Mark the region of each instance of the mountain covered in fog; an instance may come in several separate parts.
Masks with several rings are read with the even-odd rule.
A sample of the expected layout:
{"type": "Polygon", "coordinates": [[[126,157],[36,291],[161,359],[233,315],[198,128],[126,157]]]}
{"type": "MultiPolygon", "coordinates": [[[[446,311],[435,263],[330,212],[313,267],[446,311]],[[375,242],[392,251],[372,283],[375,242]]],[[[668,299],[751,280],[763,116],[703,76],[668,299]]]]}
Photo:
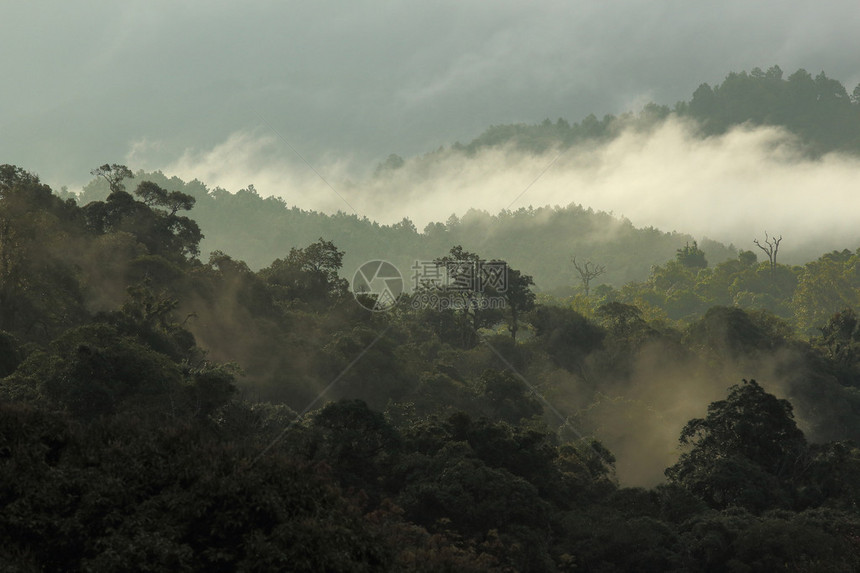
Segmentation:
{"type": "Polygon", "coordinates": [[[0,26],[3,78],[0,136],[0,571],[615,572],[860,572],[860,88],[858,2],[557,2],[337,3],[167,3],[85,1],[5,4],[0,26]]]}
{"type": "MultiPolygon", "coordinates": [[[[585,141],[604,141],[614,138],[625,128],[648,129],[673,114],[681,118],[694,120],[702,137],[721,135],[739,125],[782,127],[798,137],[798,143],[807,154],[816,155],[837,151],[860,155],[860,84],[850,93],[840,81],[828,77],[823,71],[814,76],[802,68],[787,76],[779,66],[772,66],[766,72],[759,69],[730,73],[723,82],[712,86],[704,82],[694,91],[691,100],[678,102],[672,107],[649,102],[638,114],[606,115],[600,120],[592,114],[573,125],[561,118],[554,122],[548,119],[538,124],[512,124],[494,125],[467,144],[455,143],[454,148],[472,154],[483,148],[510,144],[534,152],[543,152],[556,146],[569,147],[585,141]]],[[[391,167],[397,160],[390,158],[382,167],[391,167]]]]}
{"type": "MultiPolygon", "coordinates": [[[[421,231],[408,218],[391,225],[383,225],[363,217],[341,212],[332,215],[288,205],[281,199],[260,196],[252,187],[232,194],[220,188],[210,189],[199,181],[186,182],[160,173],[138,172],[134,180],[153,181],[167,190],[186,193],[196,198],[195,217],[205,237],[200,246],[204,254],[216,251],[228,252],[256,270],[287,254],[292,247],[308,244],[323,236],[345,250],[344,271],[349,275],[365,261],[379,259],[392,261],[405,277],[415,262],[440,257],[455,243],[480,254],[486,259],[501,258],[533,275],[541,289],[562,290],[575,284],[575,270],[571,259],[588,260],[607,267],[601,281],[620,286],[629,281],[646,279],[652,266],[673,258],[677,250],[698,239],[689,234],[634,227],[629,220],[576,205],[520,208],[495,214],[472,209],[462,217],[450,216],[447,221],[429,223],[421,231]]],[[[705,239],[699,243],[711,261],[718,262],[736,256],[735,248],[705,239]]],[[[107,183],[93,181],[79,199],[82,204],[107,197],[107,183]]]]}
{"type": "MultiPolygon", "coordinates": [[[[435,306],[421,296],[403,296],[386,312],[367,312],[371,294],[353,296],[341,272],[344,251],[328,240],[295,247],[258,272],[222,251],[201,260],[194,197],[145,180],[127,192],[128,168],[114,164],[96,170],[113,187],[108,198],[82,206],[59,198],[34,175],[16,166],[0,165],[0,478],[3,484],[0,561],[19,570],[149,570],[285,569],[414,571],[418,555],[426,571],[553,571],[583,563],[583,570],[723,571],[732,567],[758,571],[857,570],[860,560],[856,542],[860,452],[853,443],[860,435],[860,251],[829,252],[802,267],[790,267],[747,251],[712,267],[696,242],[676,250],[674,260],[653,268],[646,282],[588,289],[566,300],[535,296],[527,276],[512,268],[505,291],[438,290],[470,304],[435,306]],[[505,305],[478,304],[498,294],[505,305]]],[[[479,254],[453,246],[447,260],[474,261],[479,254]]],[[[463,266],[439,264],[455,279],[463,266]]]]}
{"type": "MultiPolygon", "coordinates": [[[[848,186],[857,169],[853,156],[860,152],[860,90],[849,93],[839,81],[799,70],[787,76],[775,65],[766,71],[730,73],[720,85],[702,84],[689,99],[671,107],[649,103],[639,112],[597,119],[593,114],[573,124],[563,120],[493,126],[471,141],[406,159],[392,153],[365,182],[342,181],[330,190],[317,179],[303,185],[310,191],[269,197],[250,186],[227,190],[196,180],[186,181],[157,172],[138,172],[137,178],[192,195],[197,201],[195,216],[203,231],[202,252],[227,251],[254,268],[262,268],[294,247],[323,237],[346,249],[344,273],[371,259],[391,260],[405,275],[416,260],[433,259],[457,243],[488,258],[501,257],[534,276],[539,289],[562,293],[577,281],[572,256],[607,268],[600,281],[617,286],[647,277],[652,266],[673,259],[677,250],[696,240],[712,264],[736,257],[737,249],[754,249],[752,240],[767,231],[786,236],[782,254],[787,262],[802,263],[825,251],[860,242],[850,206],[855,199],[848,186]],[[329,210],[312,208],[318,195],[330,197],[329,210]],[[818,201],[820,193],[841,193],[842,201],[818,201]],[[388,225],[361,213],[387,213],[388,225]]],[[[78,198],[81,205],[108,196],[105,181],[92,181],[78,198]]]]}

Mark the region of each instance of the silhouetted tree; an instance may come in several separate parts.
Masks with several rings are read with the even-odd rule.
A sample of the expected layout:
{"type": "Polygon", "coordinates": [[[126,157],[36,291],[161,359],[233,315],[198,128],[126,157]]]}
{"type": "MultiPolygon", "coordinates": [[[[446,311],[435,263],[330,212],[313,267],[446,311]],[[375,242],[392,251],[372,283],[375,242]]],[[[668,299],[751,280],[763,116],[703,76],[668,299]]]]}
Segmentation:
{"type": "Polygon", "coordinates": [[[512,338],[516,340],[519,324],[519,316],[521,312],[529,311],[534,307],[535,299],[535,295],[529,287],[535,285],[532,276],[522,274],[519,270],[507,268],[506,290],[503,295],[507,306],[510,312],[510,330],[512,338]]]}
{"type": "Polygon", "coordinates": [[[91,174],[97,177],[102,177],[108,182],[111,192],[125,191],[125,187],[122,181],[127,178],[132,178],[133,174],[129,168],[124,165],[118,164],[105,164],[95,169],[91,170],[91,174]]]}

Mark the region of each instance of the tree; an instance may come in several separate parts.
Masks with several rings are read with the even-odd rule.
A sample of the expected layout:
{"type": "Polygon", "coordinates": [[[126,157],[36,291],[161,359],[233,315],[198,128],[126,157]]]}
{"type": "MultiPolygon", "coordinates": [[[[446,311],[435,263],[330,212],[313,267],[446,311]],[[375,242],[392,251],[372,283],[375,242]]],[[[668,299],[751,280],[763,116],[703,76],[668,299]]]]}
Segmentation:
{"type": "Polygon", "coordinates": [[[91,174],[97,177],[102,177],[108,182],[111,192],[115,193],[120,191],[124,191],[125,187],[122,181],[127,178],[133,178],[133,174],[129,168],[124,165],[116,164],[105,164],[95,169],[91,170],[91,174]]]}
{"type": "Polygon", "coordinates": [[[587,320],[584,316],[569,308],[546,305],[541,305],[532,314],[531,320],[542,347],[558,366],[583,374],[583,365],[586,357],[592,352],[601,348],[606,334],[603,329],[587,320]]]}
{"type": "Polygon", "coordinates": [[[382,476],[390,474],[390,463],[400,450],[400,436],[380,412],[371,410],[364,401],[343,399],[328,404],[312,416],[309,425],[311,432],[309,448],[313,453],[313,457],[330,465],[343,486],[363,489],[370,495],[375,494],[382,476]]]}
{"type": "Polygon", "coordinates": [[[504,293],[505,302],[510,312],[511,321],[510,326],[511,337],[516,340],[518,329],[518,318],[520,312],[528,311],[534,308],[535,294],[529,287],[534,285],[533,278],[529,275],[522,274],[519,270],[508,268],[507,272],[506,289],[504,293]]]}
{"type": "Polygon", "coordinates": [[[854,310],[849,307],[832,315],[826,325],[820,328],[821,336],[815,341],[816,345],[832,365],[834,372],[841,384],[852,386],[860,386],[860,322],[854,310]]]}
{"type": "Polygon", "coordinates": [[[576,257],[573,257],[572,262],[579,275],[585,292],[585,297],[589,296],[591,280],[605,273],[606,269],[605,265],[598,265],[587,260],[583,265],[579,265],[576,260],[576,257]]]}
{"type": "Polygon", "coordinates": [[[286,259],[277,259],[268,267],[260,271],[259,276],[272,287],[276,297],[284,301],[300,300],[307,303],[318,304],[328,304],[341,298],[348,291],[348,281],[339,277],[339,271],[342,266],[344,252],[338,249],[334,243],[321,238],[316,242],[303,248],[292,248],[286,259]]]}
{"type": "Polygon", "coordinates": [[[164,256],[170,259],[193,258],[199,255],[199,242],[204,238],[197,223],[188,217],[177,215],[177,211],[191,209],[195,202],[194,197],[177,191],[168,192],[153,182],[143,181],[134,192],[143,200],[137,201],[132,194],[125,191],[121,180],[131,172],[123,166],[105,166],[93,171],[106,179],[111,186],[112,192],[104,201],[94,201],[83,207],[84,217],[90,230],[98,234],[114,232],[128,232],[148,248],[150,253],[164,256]]]}
{"type": "Polygon", "coordinates": [[[699,249],[696,241],[693,241],[692,247],[688,242],[683,249],[678,249],[676,253],[676,258],[679,263],[686,267],[696,269],[707,268],[708,264],[703,251],[699,249]]]}
{"type": "Polygon", "coordinates": [[[493,418],[505,421],[513,424],[518,423],[521,419],[534,417],[543,413],[543,409],[539,401],[533,397],[527,386],[511,372],[488,369],[480,376],[480,385],[483,391],[483,395],[491,410],[493,418]]]}
{"type": "Polygon", "coordinates": [[[120,332],[111,325],[94,323],[86,326],[70,329],[53,342],[49,353],[38,352],[28,356],[12,376],[10,382],[20,387],[28,386],[36,388],[51,403],[66,409],[74,415],[86,420],[133,408],[140,412],[148,408],[163,412],[168,411],[183,392],[183,373],[179,365],[166,356],[120,332]]]}
{"type": "Polygon", "coordinates": [[[72,202],[66,202],[53,195],[50,188],[39,181],[37,176],[13,165],[0,165],[0,327],[25,339],[44,338],[43,343],[59,333],[53,331],[57,327],[67,328],[84,315],[82,287],[79,270],[76,266],[78,254],[70,245],[75,245],[85,234],[79,208],[72,202]]]}
{"type": "Polygon", "coordinates": [[[385,161],[378,164],[374,171],[374,176],[377,177],[387,172],[391,172],[401,168],[405,164],[405,160],[401,156],[392,153],[387,157],[385,161]]]}
{"type": "Polygon", "coordinates": [[[142,181],[135,190],[135,194],[139,196],[146,205],[151,207],[155,205],[163,204],[167,198],[168,192],[155,183],[150,181],[142,181]]]}
{"type": "Polygon", "coordinates": [[[754,252],[745,250],[741,250],[738,254],[738,260],[744,268],[752,267],[757,264],[758,261],[757,256],[754,252]]]}
{"type": "Polygon", "coordinates": [[[148,206],[153,207],[159,207],[168,211],[170,217],[175,216],[176,212],[180,210],[191,210],[197,200],[192,196],[178,191],[173,191],[169,192],[152,181],[142,181],[137,188],[134,193],[142,198],[143,202],[148,206]]]}
{"type": "MultiPolygon", "coordinates": [[[[479,255],[467,251],[458,245],[451,248],[448,255],[435,259],[434,264],[446,279],[442,285],[428,283],[422,287],[431,290],[444,300],[447,307],[458,317],[460,325],[461,343],[464,348],[470,348],[477,344],[479,329],[492,324],[499,318],[500,310],[488,302],[492,298],[504,293],[498,293],[498,288],[502,287],[507,279],[490,272],[494,270],[508,273],[507,264],[503,261],[485,261],[479,255]]],[[[521,304],[528,302],[527,285],[522,283],[526,279],[520,278],[520,284],[517,288],[522,296],[516,303],[521,304]]]]}
{"type": "Polygon", "coordinates": [[[600,306],[596,311],[595,315],[614,336],[621,339],[626,339],[632,337],[651,330],[647,323],[642,317],[642,311],[637,306],[615,301],[600,306]]]}
{"type": "Polygon", "coordinates": [[[765,232],[765,247],[757,239],[753,239],[753,243],[767,255],[770,265],[771,275],[773,276],[775,272],[776,262],[778,251],[782,238],[781,234],[778,238],[768,236],[767,232],[765,232]]]}
{"type": "Polygon", "coordinates": [[[846,250],[842,253],[836,252],[824,255],[817,260],[807,263],[801,272],[795,289],[792,295],[792,306],[798,326],[805,332],[812,334],[825,324],[832,315],[846,308],[856,308],[860,302],[860,291],[858,291],[858,275],[857,271],[860,258],[846,250]]]}
{"type": "Polygon", "coordinates": [[[768,393],[754,380],[743,380],[743,384],[730,387],[727,399],[711,403],[706,418],[689,420],[680,434],[680,444],[689,450],[681,455],[677,463],[665,471],[670,481],[684,486],[718,509],[738,504],[754,511],[787,503],[786,490],[798,462],[806,449],[806,442],[803,434],[795,423],[791,404],[768,393]]]}

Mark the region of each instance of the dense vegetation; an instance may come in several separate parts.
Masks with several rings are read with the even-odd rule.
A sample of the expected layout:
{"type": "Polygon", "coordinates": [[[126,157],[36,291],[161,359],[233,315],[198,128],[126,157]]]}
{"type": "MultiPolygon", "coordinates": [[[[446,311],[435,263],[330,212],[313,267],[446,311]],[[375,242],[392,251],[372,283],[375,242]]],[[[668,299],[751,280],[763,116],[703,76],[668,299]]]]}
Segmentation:
{"type": "MultiPolygon", "coordinates": [[[[749,72],[730,73],[723,82],[712,87],[706,83],[699,86],[689,101],[679,102],[673,107],[649,103],[638,114],[606,115],[601,120],[592,115],[573,125],[563,119],[553,122],[548,119],[537,125],[515,124],[492,126],[468,144],[454,144],[455,149],[472,154],[483,148],[511,144],[521,149],[533,152],[542,152],[557,146],[568,147],[582,143],[609,140],[626,128],[647,129],[673,114],[696,121],[703,136],[717,135],[742,124],[780,126],[797,135],[807,154],[818,155],[833,151],[860,153],[860,84],[850,94],[839,81],[828,77],[823,71],[814,77],[802,68],[785,78],[779,66],[772,66],[766,72],[757,67],[749,72]]],[[[391,157],[381,168],[395,168],[400,164],[391,157]]]]}
{"type": "MultiPolygon", "coordinates": [[[[261,197],[252,186],[232,193],[220,188],[210,189],[198,180],[187,182],[158,173],[138,172],[135,181],[151,181],[167,191],[191,195],[196,201],[194,218],[205,236],[199,245],[205,259],[213,251],[226,252],[248,264],[255,272],[281,256],[285,246],[308,245],[321,236],[347,248],[343,267],[349,276],[364,261],[381,258],[392,262],[406,273],[416,259],[431,259],[456,244],[489,258],[502,258],[534,277],[538,291],[566,295],[578,276],[569,260],[574,256],[606,267],[600,281],[619,289],[631,281],[646,281],[653,266],[671,260],[679,247],[696,240],[712,265],[736,257],[739,249],[755,249],[752,244],[726,246],[702,237],[633,227],[629,221],[573,204],[560,207],[531,207],[492,214],[475,210],[418,228],[407,218],[394,225],[381,225],[359,216],[342,212],[330,215],[287,205],[282,199],[261,197]],[[544,245],[557,245],[558,249],[545,249],[544,245]]],[[[431,174],[442,168],[440,162],[454,154],[472,156],[491,148],[512,148],[528,154],[599,145],[628,130],[650,131],[670,117],[689,121],[703,137],[721,134],[735,127],[766,125],[781,127],[797,136],[796,145],[811,158],[830,152],[860,153],[860,90],[850,92],[837,80],[799,70],[785,77],[781,69],[774,67],[730,74],[718,85],[702,84],[689,99],[671,107],[649,103],[637,114],[608,115],[601,119],[590,116],[572,124],[562,119],[534,124],[495,125],[467,144],[457,144],[408,161],[394,155],[379,165],[373,177],[383,179],[404,168],[431,174]]],[[[106,199],[110,191],[107,181],[98,177],[76,198],[82,205],[106,199]]],[[[820,251],[798,245],[788,236],[784,259],[796,264],[812,258],[820,251]]],[[[765,229],[749,229],[750,237],[761,235],[765,229]]],[[[704,305],[729,303],[705,300],[704,305]]],[[[751,299],[741,297],[739,305],[751,299]]]]}
{"type": "MultiPolygon", "coordinates": [[[[416,260],[430,260],[456,243],[490,258],[503,258],[534,276],[542,289],[563,291],[571,284],[573,269],[568,258],[576,254],[601,261],[609,268],[602,280],[620,286],[631,280],[641,280],[648,276],[650,267],[672,257],[678,245],[695,240],[691,235],[663,232],[653,228],[637,229],[629,221],[579,206],[526,208],[491,215],[483,211],[471,210],[461,217],[453,215],[445,222],[430,222],[421,233],[408,218],[394,225],[382,225],[356,215],[341,212],[333,215],[301,209],[275,197],[262,198],[252,186],[234,193],[219,188],[211,189],[197,180],[187,182],[159,173],[137,172],[133,181],[151,181],[166,190],[192,196],[195,200],[195,218],[206,236],[200,243],[201,252],[224,251],[244,261],[251,269],[259,270],[281,255],[284,245],[306,245],[323,236],[337,244],[350,246],[344,257],[344,268],[350,275],[363,262],[376,259],[390,260],[405,275],[416,260]],[[557,251],[541,248],[547,244],[563,244],[568,253],[559,261],[557,251]]],[[[80,196],[66,195],[83,205],[104,200],[111,191],[105,179],[96,179],[86,186],[80,196]]],[[[735,255],[735,249],[706,239],[701,245],[715,261],[735,255]]]]}
{"type": "MultiPolygon", "coordinates": [[[[0,167],[0,562],[6,571],[188,571],[855,571],[860,569],[860,449],[860,249],[829,252],[803,265],[783,265],[771,235],[745,250],[646,228],[577,206],[466,214],[418,231],[408,219],[388,227],[354,216],[304,211],[247,189],[234,194],[155,173],[132,173],[123,165],[103,165],[80,197],[54,192],[22,168],[0,167]],[[432,261],[456,282],[473,262],[507,260],[507,289],[456,289],[421,285],[386,312],[367,312],[375,297],[351,292],[347,279],[361,262],[386,257],[405,272],[415,260],[432,261]],[[462,304],[436,309],[426,303],[432,296],[451,296],[462,304]],[[500,307],[482,305],[491,295],[504,301],[500,307]]],[[[705,84],[673,109],[651,104],[638,115],[493,127],[470,143],[443,152],[473,154],[486,147],[511,146],[530,152],[610,139],[625,129],[650,129],[671,115],[692,120],[706,138],[745,123],[781,126],[796,134],[808,155],[860,151],[860,96],[830,78],[774,68],[730,75],[714,88],[705,84]]],[[[375,175],[402,168],[404,160],[392,155],[375,175]]]]}
{"type": "MultiPolygon", "coordinates": [[[[82,206],[58,197],[33,174],[4,164],[0,176],[0,561],[16,570],[584,571],[853,571],[860,567],[859,519],[860,453],[850,440],[860,437],[860,332],[856,313],[857,253],[833,253],[798,269],[757,262],[747,251],[711,269],[696,243],[673,244],[673,260],[655,268],[646,281],[615,289],[597,286],[568,300],[535,298],[530,277],[512,264],[503,308],[483,308],[484,290],[457,291],[465,305],[438,310],[419,303],[422,291],[407,295],[387,312],[371,313],[358,304],[339,273],[347,257],[337,242],[321,239],[291,247],[257,271],[220,250],[200,261],[201,228],[185,213],[197,209],[197,196],[143,180],[129,193],[126,168],[108,164],[95,171],[111,191],[104,199],[82,206]],[[760,301],[759,311],[741,308],[747,299],[760,301]]],[[[429,255],[447,270],[446,262],[483,260],[492,256],[448,243],[429,255]]]]}

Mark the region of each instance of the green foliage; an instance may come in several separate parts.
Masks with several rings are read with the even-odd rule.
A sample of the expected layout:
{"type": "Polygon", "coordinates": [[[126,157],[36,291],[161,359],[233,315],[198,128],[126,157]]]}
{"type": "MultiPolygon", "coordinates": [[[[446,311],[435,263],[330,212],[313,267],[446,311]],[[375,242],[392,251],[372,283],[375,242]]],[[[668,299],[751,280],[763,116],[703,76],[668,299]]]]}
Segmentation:
{"type": "Polygon", "coordinates": [[[634,342],[638,342],[654,332],[642,317],[642,312],[635,306],[619,302],[611,302],[599,307],[595,314],[602,324],[616,339],[634,342]]]}
{"type": "Polygon", "coordinates": [[[195,203],[194,197],[177,191],[168,192],[151,181],[143,181],[134,192],[144,200],[136,201],[133,196],[125,191],[121,183],[111,181],[111,192],[104,201],[92,201],[83,208],[88,228],[98,234],[117,232],[128,232],[146,247],[150,254],[156,254],[175,259],[193,258],[199,255],[199,244],[203,236],[197,223],[188,217],[176,215],[177,211],[190,209],[195,203]]]}
{"type": "Polygon", "coordinates": [[[391,471],[392,458],[399,452],[400,437],[381,413],[370,410],[362,400],[343,400],[326,406],[313,416],[309,425],[311,433],[305,446],[312,453],[311,458],[330,464],[341,484],[346,488],[360,488],[371,494],[380,494],[380,484],[391,471]]]}
{"type": "Polygon", "coordinates": [[[181,391],[183,376],[179,366],[166,357],[130,338],[121,336],[115,328],[102,324],[95,324],[69,330],[54,342],[50,353],[32,353],[7,380],[8,385],[29,386],[48,401],[67,409],[77,417],[89,418],[113,413],[130,406],[143,407],[148,404],[155,409],[168,407],[181,391]]]}
{"type": "Polygon", "coordinates": [[[260,278],[271,287],[275,299],[288,306],[298,301],[314,306],[332,304],[345,296],[349,286],[345,279],[339,278],[338,273],[341,269],[344,252],[340,250],[331,242],[321,238],[304,248],[292,248],[286,259],[277,259],[268,267],[259,272],[260,278]]]}
{"type": "Polygon", "coordinates": [[[571,371],[576,371],[582,368],[585,357],[595,350],[601,348],[605,335],[604,331],[573,310],[560,307],[541,306],[536,309],[530,319],[534,327],[543,347],[556,364],[571,371]]]}
{"type": "Polygon", "coordinates": [[[712,86],[704,82],[694,91],[690,100],[676,104],[674,110],[649,102],[638,114],[608,115],[601,120],[592,115],[573,125],[560,118],[557,122],[544,121],[535,125],[519,124],[492,126],[468,144],[454,144],[451,149],[471,155],[484,148],[508,146],[529,153],[543,153],[555,148],[566,149],[585,142],[596,144],[610,139],[625,129],[642,131],[650,129],[672,115],[695,120],[700,126],[703,135],[721,134],[736,126],[747,124],[781,126],[798,135],[807,151],[817,155],[836,150],[857,153],[860,149],[860,138],[856,135],[860,129],[859,97],[849,95],[845,87],[822,72],[814,77],[802,68],[786,78],[779,66],[772,66],[766,71],[756,68],[748,72],[731,72],[722,83],[712,86]]]}
{"type": "Polygon", "coordinates": [[[854,310],[849,307],[831,316],[826,325],[821,328],[821,336],[815,342],[833,368],[834,373],[842,384],[849,386],[860,387],[860,323],[854,310]]]}
{"type": "Polygon", "coordinates": [[[235,445],[173,425],[148,426],[133,418],[73,427],[61,418],[37,411],[0,405],[0,445],[5,453],[0,462],[3,508],[0,512],[0,532],[5,542],[0,554],[8,564],[47,570],[76,570],[207,571],[218,570],[371,571],[386,567],[391,553],[354,501],[347,499],[318,466],[308,466],[280,456],[270,456],[248,469],[235,445]]]}
{"type": "Polygon", "coordinates": [[[731,387],[728,398],[708,405],[708,417],[689,421],[681,433],[680,443],[689,449],[679,457],[679,462],[665,471],[670,481],[685,487],[716,508],[739,506],[755,511],[791,505],[790,492],[787,488],[794,470],[806,447],[804,436],[795,423],[790,403],[765,392],[755,381],[744,380],[743,384],[731,387]]]}
{"type": "Polygon", "coordinates": [[[764,72],[757,68],[750,72],[730,73],[722,83],[712,87],[704,83],[695,91],[689,103],[678,108],[680,114],[699,120],[706,135],[722,133],[734,126],[749,123],[756,125],[776,125],[783,126],[800,136],[810,151],[817,154],[835,150],[855,152],[860,151],[860,139],[856,136],[860,123],[857,102],[853,102],[840,82],[827,77],[823,72],[814,78],[802,68],[786,78],[777,65],[764,72]]]}
{"type": "MultiPolygon", "coordinates": [[[[476,314],[471,306],[443,311],[399,305],[387,313],[368,313],[353,303],[339,274],[358,240],[342,236],[394,237],[404,249],[428,246],[427,261],[507,260],[505,252],[449,246],[465,235],[536,258],[543,224],[565,236],[567,224],[611,223],[610,219],[575,208],[471,216],[430,227],[422,239],[409,221],[383,229],[347,216],[320,217],[309,241],[280,240],[290,254],[258,272],[240,259],[215,251],[205,264],[183,252],[177,233],[158,226],[194,204],[195,210],[234,205],[227,219],[263,212],[294,213],[280,202],[262,199],[250,189],[230,198],[197,182],[143,181],[134,197],[100,176],[104,199],[85,209],[58,199],[30,173],[5,165],[0,170],[0,296],[0,377],[0,561],[22,570],[292,570],[371,571],[735,570],[848,571],[858,569],[855,507],[860,493],[860,453],[847,439],[860,436],[860,394],[856,389],[855,252],[832,253],[803,268],[761,265],[749,250],[709,268],[695,262],[711,245],[649,231],[647,236],[667,251],[644,283],[595,287],[587,298],[534,297],[531,275],[510,268],[508,293],[471,291],[467,298],[501,294],[518,312],[476,314]],[[663,471],[678,431],[731,375],[749,371],[792,400],[794,409],[752,382],[737,387],[682,429],[683,455],[668,471],[670,482],[650,489],[618,487],[632,458],[645,466],[639,475],[663,471]],[[822,327],[810,343],[798,338],[794,310],[803,308],[805,323],[822,327]],[[500,234],[486,238],[487,221],[503,224],[522,245],[500,234]],[[314,243],[329,221],[341,229],[314,243]],[[814,292],[826,286],[839,296],[814,292]]],[[[598,259],[625,275],[625,257],[598,259]]],[[[611,230],[638,241],[642,237],[626,224],[611,230]]],[[[668,110],[652,109],[655,122],[668,110]]]]}
{"type": "MultiPolygon", "coordinates": [[[[429,261],[448,251],[452,245],[462,245],[466,251],[480,254],[490,260],[505,260],[511,266],[534,278],[536,285],[544,291],[568,292],[573,279],[571,269],[559,263],[558,255],[545,245],[562,243],[566,249],[602,263],[607,269],[603,280],[618,287],[631,280],[645,280],[651,266],[673,258],[679,245],[695,240],[692,236],[675,233],[665,233],[653,228],[636,229],[630,221],[574,204],[561,207],[524,208],[495,214],[474,210],[444,222],[430,223],[421,233],[411,224],[380,225],[368,219],[342,213],[330,215],[287,205],[282,199],[262,196],[245,189],[232,193],[220,188],[210,189],[197,180],[185,182],[175,177],[168,178],[159,172],[150,173],[138,172],[134,179],[152,182],[169,193],[178,192],[195,198],[193,216],[204,235],[199,245],[204,260],[208,253],[220,251],[244,261],[254,270],[267,268],[276,258],[284,259],[285,246],[310,245],[321,236],[342,248],[346,247],[342,262],[342,275],[349,279],[360,265],[369,260],[386,259],[399,268],[406,279],[416,260],[429,261]]],[[[83,205],[104,202],[110,191],[104,180],[88,183],[78,201],[83,205]]],[[[734,249],[718,243],[699,241],[711,261],[734,257],[734,249]]]]}
{"type": "Polygon", "coordinates": [[[824,255],[817,260],[806,264],[800,274],[797,286],[791,301],[800,330],[809,334],[817,332],[828,320],[832,315],[846,308],[855,308],[860,306],[860,254],[845,250],[824,255]]]}
{"type": "Polygon", "coordinates": [[[770,329],[779,327],[777,323],[768,324],[764,319],[766,315],[758,314],[731,307],[713,307],[707,311],[701,319],[690,326],[686,334],[688,344],[725,358],[756,354],[778,347],[783,341],[780,331],[770,329]]]}
{"type": "Polygon", "coordinates": [[[143,181],[138,186],[134,193],[140,196],[145,204],[151,207],[159,207],[169,211],[169,216],[174,216],[178,210],[190,210],[194,205],[196,200],[193,196],[177,191],[167,191],[151,181],[143,181]]]}
{"type": "Polygon", "coordinates": [[[688,549],[686,566],[698,566],[704,571],[774,571],[795,572],[818,571],[846,572],[854,570],[859,564],[855,534],[857,523],[856,517],[846,513],[823,511],[810,511],[796,514],[777,510],[758,517],[736,507],[728,510],[700,514],[685,524],[682,539],[688,549]]]}
{"type": "Polygon", "coordinates": [[[92,170],[91,174],[97,177],[101,177],[107,182],[112,193],[118,193],[124,191],[125,187],[122,180],[133,177],[132,171],[124,165],[116,164],[105,164],[92,170]]]}
{"type": "Polygon", "coordinates": [[[86,319],[83,290],[75,265],[74,256],[69,256],[70,250],[82,240],[83,230],[78,210],[73,206],[52,195],[50,188],[40,183],[38,177],[14,166],[4,165],[0,167],[0,327],[26,340],[45,342],[63,330],[86,319]]]}
{"type": "Polygon", "coordinates": [[[525,275],[516,269],[506,268],[505,290],[503,295],[506,305],[510,312],[510,324],[509,328],[513,339],[516,340],[517,334],[519,327],[519,317],[521,313],[531,310],[534,306],[536,298],[535,294],[530,287],[535,285],[532,276],[525,275]]]}
{"type": "Polygon", "coordinates": [[[482,375],[480,381],[482,392],[490,408],[491,418],[518,424],[524,418],[528,419],[542,414],[543,409],[538,400],[530,396],[529,388],[519,379],[508,371],[501,372],[493,370],[487,370],[482,375]]]}
{"type": "Polygon", "coordinates": [[[688,242],[682,249],[678,249],[676,256],[676,260],[682,265],[686,267],[696,269],[705,268],[709,265],[705,257],[705,253],[699,248],[697,242],[693,241],[692,247],[688,242]]]}
{"type": "Polygon", "coordinates": [[[445,301],[434,309],[432,303],[427,305],[433,310],[442,311],[452,317],[458,333],[458,340],[446,340],[467,350],[478,344],[479,330],[492,326],[502,316],[502,309],[491,303],[492,299],[503,298],[511,313],[511,331],[515,340],[518,324],[518,313],[533,306],[534,296],[529,287],[533,282],[530,277],[508,267],[504,261],[487,261],[477,254],[466,251],[458,244],[449,250],[448,254],[433,261],[441,281],[423,281],[412,300],[445,301]],[[509,286],[510,292],[499,292],[499,286],[485,276],[484,265],[497,265],[504,270],[506,277],[501,286],[509,286]]]}

